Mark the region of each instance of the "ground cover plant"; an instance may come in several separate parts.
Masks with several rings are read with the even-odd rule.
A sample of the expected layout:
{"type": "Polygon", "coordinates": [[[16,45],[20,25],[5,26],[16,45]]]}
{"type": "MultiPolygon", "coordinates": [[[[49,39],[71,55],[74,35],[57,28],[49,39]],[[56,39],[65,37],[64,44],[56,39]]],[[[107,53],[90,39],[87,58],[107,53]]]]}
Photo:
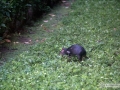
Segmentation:
{"type": "MultiPolygon", "coordinates": [[[[61,17],[57,17],[56,22],[52,23],[55,27],[49,28],[46,23],[31,28],[35,30],[40,30],[44,38],[42,43],[37,43],[29,48],[29,49],[20,54],[16,57],[11,60],[0,67],[0,89],[3,90],[19,90],[23,89],[34,90],[87,90],[113,90],[120,89],[120,41],[119,37],[120,33],[120,2],[117,0],[76,0],[71,7],[68,14],[64,14],[68,16],[63,18],[61,17]],[[76,61],[74,56],[70,62],[67,62],[67,57],[61,57],[58,52],[64,47],[70,46],[76,43],[77,43],[85,47],[89,59],[85,59],[81,62],[76,61]]],[[[61,14],[56,12],[55,14],[61,14]]]]}

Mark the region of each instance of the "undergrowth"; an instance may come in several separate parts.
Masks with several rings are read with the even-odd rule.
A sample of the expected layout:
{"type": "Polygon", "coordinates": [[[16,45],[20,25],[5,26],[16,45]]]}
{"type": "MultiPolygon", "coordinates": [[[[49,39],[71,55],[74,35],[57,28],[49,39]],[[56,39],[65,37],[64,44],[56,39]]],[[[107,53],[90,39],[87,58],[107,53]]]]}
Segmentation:
{"type": "Polygon", "coordinates": [[[119,39],[120,31],[120,5],[119,1],[115,0],[76,0],[71,7],[71,9],[67,17],[63,18],[58,24],[52,33],[51,33],[46,37],[46,41],[42,43],[39,43],[33,46],[28,50],[22,53],[5,64],[0,68],[0,86],[1,90],[37,90],[108,90],[119,89],[120,87],[120,46],[120,37],[119,39]],[[89,59],[85,59],[82,62],[71,60],[71,62],[67,62],[67,57],[62,57],[58,54],[62,47],[67,47],[71,45],[76,43],[84,46],[87,52],[89,59]]]}

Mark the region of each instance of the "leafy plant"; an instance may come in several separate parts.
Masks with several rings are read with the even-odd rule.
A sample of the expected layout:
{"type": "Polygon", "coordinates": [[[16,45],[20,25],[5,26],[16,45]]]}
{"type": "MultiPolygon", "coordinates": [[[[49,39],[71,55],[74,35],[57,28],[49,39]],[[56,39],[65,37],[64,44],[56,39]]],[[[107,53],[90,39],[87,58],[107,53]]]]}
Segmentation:
{"type": "MultiPolygon", "coordinates": [[[[40,17],[41,13],[50,11],[50,4],[48,3],[55,3],[60,0],[50,0],[52,1],[44,0],[33,0],[35,1],[31,0],[9,0],[11,1],[5,0],[1,0],[0,3],[0,9],[1,7],[0,14],[0,34],[3,34],[6,30],[9,32],[18,32],[21,27],[23,27],[23,26],[26,22],[30,22],[30,20],[32,20],[34,15],[37,15],[37,13],[40,17]]],[[[3,35],[0,35],[1,36],[3,35]]]]}

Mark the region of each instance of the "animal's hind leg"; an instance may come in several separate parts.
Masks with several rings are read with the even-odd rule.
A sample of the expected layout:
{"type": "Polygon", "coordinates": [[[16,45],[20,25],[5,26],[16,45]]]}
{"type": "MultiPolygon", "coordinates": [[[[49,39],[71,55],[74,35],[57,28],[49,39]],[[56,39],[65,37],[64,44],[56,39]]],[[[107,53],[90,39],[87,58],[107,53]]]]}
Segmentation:
{"type": "Polygon", "coordinates": [[[77,56],[80,61],[82,61],[82,56],[78,55],[77,56]]]}

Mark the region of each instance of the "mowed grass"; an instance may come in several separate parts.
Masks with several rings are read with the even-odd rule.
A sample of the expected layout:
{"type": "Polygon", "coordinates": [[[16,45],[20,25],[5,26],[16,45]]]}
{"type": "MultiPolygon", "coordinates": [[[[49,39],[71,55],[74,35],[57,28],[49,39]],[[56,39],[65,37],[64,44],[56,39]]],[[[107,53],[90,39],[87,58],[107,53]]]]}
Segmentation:
{"type": "MultiPolygon", "coordinates": [[[[34,45],[30,47],[30,49],[22,53],[13,59],[13,60],[6,63],[0,68],[0,89],[3,90],[113,90],[120,89],[120,4],[119,0],[76,0],[73,4],[67,16],[60,20],[54,28],[52,33],[47,34],[46,39],[43,43],[39,43],[34,45]],[[76,43],[84,46],[87,52],[89,59],[85,59],[81,62],[73,60],[76,58],[71,58],[71,62],[67,62],[67,57],[61,57],[58,52],[64,47],[68,47],[71,45],[76,43]]],[[[41,29],[38,25],[37,29],[41,29]]],[[[43,32],[43,30],[40,31],[43,32]]]]}

